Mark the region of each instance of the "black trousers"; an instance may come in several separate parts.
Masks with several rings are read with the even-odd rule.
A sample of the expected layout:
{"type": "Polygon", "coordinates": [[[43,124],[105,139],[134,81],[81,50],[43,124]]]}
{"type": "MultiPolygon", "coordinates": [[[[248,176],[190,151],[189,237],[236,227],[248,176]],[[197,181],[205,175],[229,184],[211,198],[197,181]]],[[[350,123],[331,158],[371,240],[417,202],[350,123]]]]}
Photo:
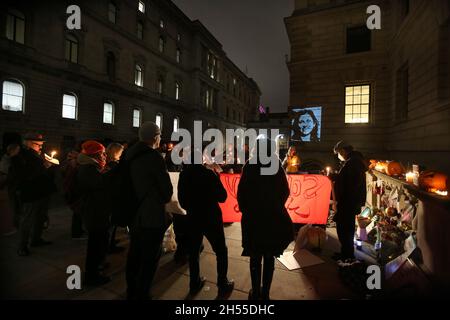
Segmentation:
{"type": "Polygon", "coordinates": [[[269,294],[274,272],[275,257],[271,255],[250,255],[250,271],[251,275],[252,287],[253,298],[259,298],[260,296],[264,299],[269,299],[269,294]],[[263,266],[264,264],[264,268],[262,270],[262,262],[264,258],[263,266]],[[262,291],[261,288],[261,278],[262,280],[262,291]],[[262,277],[260,276],[262,272],[262,277]]]}
{"type": "Polygon", "coordinates": [[[360,206],[354,206],[350,207],[338,207],[337,213],[336,226],[338,238],[341,244],[341,255],[343,259],[350,259],[354,258],[354,246],[355,224],[355,216],[360,212],[361,208],[360,206]]]}
{"type": "Polygon", "coordinates": [[[128,299],[135,299],[144,300],[149,298],[150,287],[157,269],[162,250],[162,243],[166,229],[164,228],[139,228],[141,229],[131,230],[130,237],[130,242],[128,254],[126,270],[127,290],[128,299]]]}
{"type": "Polygon", "coordinates": [[[20,204],[20,224],[19,228],[20,236],[20,240],[19,247],[24,248],[28,247],[31,235],[31,242],[35,242],[40,240],[42,236],[44,222],[46,221],[47,214],[48,210],[49,198],[46,197],[42,199],[31,202],[23,203],[20,204]]]}
{"type": "Polygon", "coordinates": [[[87,278],[94,278],[99,275],[99,269],[100,265],[104,262],[107,250],[108,236],[108,229],[101,229],[99,230],[93,230],[88,232],[88,238],[86,258],[86,266],[85,264],[87,278]]]}
{"type": "Polygon", "coordinates": [[[189,260],[190,282],[190,287],[195,288],[200,281],[200,270],[199,261],[201,248],[204,235],[210,243],[216,255],[217,271],[217,284],[219,287],[227,282],[228,260],[228,252],[226,244],[223,226],[223,222],[221,220],[208,224],[203,222],[200,224],[190,222],[190,228],[188,232],[189,236],[189,260]]]}
{"type": "Polygon", "coordinates": [[[173,217],[173,225],[175,236],[175,240],[177,245],[177,249],[175,255],[177,257],[181,258],[188,255],[189,251],[189,245],[188,240],[189,242],[188,231],[189,230],[188,223],[188,219],[186,215],[174,214],[173,217]]]}

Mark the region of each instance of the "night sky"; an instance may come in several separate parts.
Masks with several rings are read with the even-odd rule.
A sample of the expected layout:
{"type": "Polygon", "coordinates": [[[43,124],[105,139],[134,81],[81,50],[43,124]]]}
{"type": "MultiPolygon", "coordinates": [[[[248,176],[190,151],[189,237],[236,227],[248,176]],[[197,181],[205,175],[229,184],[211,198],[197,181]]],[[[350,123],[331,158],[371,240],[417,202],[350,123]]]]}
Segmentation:
{"type": "Polygon", "coordinates": [[[224,50],[229,58],[243,71],[248,70],[248,76],[253,78],[258,84],[262,92],[261,102],[265,107],[269,107],[274,112],[287,112],[289,97],[289,75],[285,61],[285,55],[291,52],[283,18],[291,15],[294,8],[294,0],[172,0],[192,20],[200,20],[223,46],[224,50]]]}

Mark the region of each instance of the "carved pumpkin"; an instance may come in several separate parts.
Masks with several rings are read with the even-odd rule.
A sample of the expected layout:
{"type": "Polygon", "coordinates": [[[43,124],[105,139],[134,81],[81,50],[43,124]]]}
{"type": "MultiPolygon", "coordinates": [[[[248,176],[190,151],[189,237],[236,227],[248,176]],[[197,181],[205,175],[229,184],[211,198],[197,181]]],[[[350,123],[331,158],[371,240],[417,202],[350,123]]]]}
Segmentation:
{"type": "Polygon", "coordinates": [[[381,161],[379,161],[375,166],[375,170],[379,171],[380,172],[384,173],[386,172],[387,162],[381,161]]]}
{"type": "Polygon", "coordinates": [[[386,164],[386,173],[390,176],[397,176],[401,175],[405,173],[405,170],[403,166],[400,162],[392,161],[391,161],[386,164]]]}
{"type": "Polygon", "coordinates": [[[396,217],[398,216],[398,212],[396,208],[391,207],[387,207],[389,208],[386,208],[386,215],[390,217],[396,217]]]}
{"type": "Polygon", "coordinates": [[[422,172],[419,177],[419,186],[423,189],[428,191],[430,189],[434,189],[443,191],[447,190],[448,186],[449,186],[448,181],[448,176],[444,173],[436,171],[431,170],[427,170],[427,171],[422,172]]]}

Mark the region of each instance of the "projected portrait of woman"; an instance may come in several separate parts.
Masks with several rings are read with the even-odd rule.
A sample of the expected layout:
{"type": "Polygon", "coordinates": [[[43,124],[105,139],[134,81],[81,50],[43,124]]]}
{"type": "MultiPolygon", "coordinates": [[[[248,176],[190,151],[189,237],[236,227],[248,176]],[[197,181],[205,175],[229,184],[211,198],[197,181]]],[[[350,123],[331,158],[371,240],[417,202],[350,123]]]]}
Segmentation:
{"type": "Polygon", "coordinates": [[[309,142],[316,142],[320,140],[319,133],[319,122],[316,117],[312,110],[305,109],[295,112],[295,117],[293,121],[293,125],[292,128],[293,132],[292,139],[295,140],[309,142]]]}

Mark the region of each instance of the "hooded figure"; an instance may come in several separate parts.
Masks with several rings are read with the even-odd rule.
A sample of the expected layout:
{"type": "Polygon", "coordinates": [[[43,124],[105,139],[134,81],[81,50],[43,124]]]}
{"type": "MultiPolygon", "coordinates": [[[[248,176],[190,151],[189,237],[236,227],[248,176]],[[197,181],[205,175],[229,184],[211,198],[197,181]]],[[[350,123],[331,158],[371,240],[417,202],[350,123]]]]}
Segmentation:
{"type": "MultiPolygon", "coordinates": [[[[280,163],[277,173],[273,175],[261,175],[261,168],[265,166],[257,159],[256,164],[252,164],[251,158],[244,167],[238,188],[238,202],[242,215],[241,225],[242,235],[243,256],[250,256],[250,267],[252,282],[252,289],[249,295],[249,299],[269,299],[269,294],[274,268],[274,257],[280,256],[293,239],[293,224],[285,207],[290,191],[285,173],[280,163]],[[261,263],[264,256],[264,267],[262,292],[260,287],[261,279],[261,263]]],[[[275,150],[273,141],[265,139],[257,139],[257,149],[267,146],[270,155],[275,150]]]]}

